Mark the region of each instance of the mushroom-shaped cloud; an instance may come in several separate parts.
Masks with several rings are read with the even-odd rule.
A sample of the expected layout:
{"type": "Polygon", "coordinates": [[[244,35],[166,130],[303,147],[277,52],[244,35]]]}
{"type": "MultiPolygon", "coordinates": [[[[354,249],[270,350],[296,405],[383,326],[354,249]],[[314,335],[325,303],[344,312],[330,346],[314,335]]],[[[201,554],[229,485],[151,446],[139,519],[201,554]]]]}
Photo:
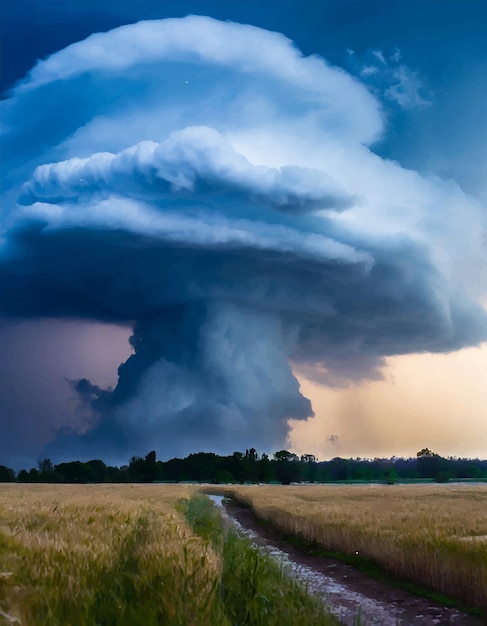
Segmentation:
{"type": "Polygon", "coordinates": [[[381,106],[360,82],[317,57],[304,57],[285,36],[253,27],[192,16],[184,18],[142,22],[94,35],[39,62],[3,103],[3,138],[10,164],[3,195],[5,209],[0,254],[0,312],[9,317],[79,318],[133,324],[133,355],[119,368],[118,386],[107,391],[84,379],[73,384],[93,418],[83,434],[63,429],[50,449],[85,456],[144,452],[150,445],[167,454],[187,453],[196,447],[224,451],[256,445],[267,449],[284,444],[288,418],[304,419],[313,414],[310,402],[302,396],[289,362],[299,363],[333,383],[379,376],[384,356],[421,351],[451,351],[487,339],[487,316],[478,301],[482,293],[482,224],[478,206],[452,182],[426,178],[375,155],[371,147],[384,131],[381,106]]]}

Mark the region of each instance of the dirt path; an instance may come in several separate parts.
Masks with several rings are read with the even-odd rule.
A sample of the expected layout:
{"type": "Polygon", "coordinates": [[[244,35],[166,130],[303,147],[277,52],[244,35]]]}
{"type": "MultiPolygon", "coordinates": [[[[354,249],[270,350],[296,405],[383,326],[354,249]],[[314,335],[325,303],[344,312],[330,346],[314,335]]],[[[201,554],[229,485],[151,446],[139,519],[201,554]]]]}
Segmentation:
{"type": "MultiPolygon", "coordinates": [[[[292,545],[283,540],[277,532],[260,524],[255,516],[249,509],[243,508],[236,503],[225,501],[223,511],[228,518],[258,545],[270,551],[272,555],[286,563],[291,573],[307,584],[310,591],[318,593],[331,608],[332,613],[346,626],[354,626],[360,612],[360,624],[370,625],[377,624],[384,626],[424,626],[429,625],[482,626],[485,622],[475,617],[467,615],[455,609],[449,608],[391,586],[382,581],[374,580],[353,567],[330,558],[311,556],[303,549],[292,545]]],[[[217,504],[222,505],[222,496],[210,496],[217,504]]]]}

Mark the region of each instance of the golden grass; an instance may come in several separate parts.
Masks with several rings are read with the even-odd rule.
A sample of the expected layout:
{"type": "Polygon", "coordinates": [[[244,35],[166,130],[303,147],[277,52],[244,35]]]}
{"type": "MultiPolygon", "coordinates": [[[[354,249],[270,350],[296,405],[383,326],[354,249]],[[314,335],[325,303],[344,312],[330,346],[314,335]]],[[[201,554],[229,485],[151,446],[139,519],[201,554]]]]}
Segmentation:
{"type": "Polygon", "coordinates": [[[20,622],[24,626],[65,626],[103,624],[172,624],[177,625],[227,623],[226,618],[219,614],[217,596],[220,561],[211,548],[195,537],[174,506],[179,499],[190,496],[194,488],[181,485],[13,485],[0,485],[0,624],[20,622]]]}
{"type": "MultiPolygon", "coordinates": [[[[96,624],[124,626],[149,625],[194,626],[231,624],[221,598],[223,557],[192,532],[175,503],[194,494],[196,487],[185,485],[35,485],[0,484],[0,624],[20,624],[24,626],[92,626],[96,624]]],[[[258,516],[289,532],[321,544],[326,548],[375,560],[394,576],[405,577],[477,606],[487,606],[487,485],[311,486],[248,486],[223,488],[225,492],[252,506],[258,516]]]]}
{"type": "Polygon", "coordinates": [[[288,533],[299,535],[328,549],[373,560],[394,576],[406,578],[474,606],[487,607],[487,485],[404,485],[384,486],[376,485],[358,486],[354,485],[334,486],[309,485],[303,486],[243,486],[222,489],[225,493],[251,506],[258,516],[288,533]]]}

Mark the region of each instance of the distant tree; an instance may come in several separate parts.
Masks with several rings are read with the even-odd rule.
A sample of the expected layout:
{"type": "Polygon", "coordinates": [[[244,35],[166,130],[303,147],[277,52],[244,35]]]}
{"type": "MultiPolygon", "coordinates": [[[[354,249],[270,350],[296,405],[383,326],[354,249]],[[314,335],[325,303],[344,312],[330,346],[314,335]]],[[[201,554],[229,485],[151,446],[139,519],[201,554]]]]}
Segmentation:
{"type": "Polygon", "coordinates": [[[129,482],[143,482],[144,470],[144,459],[140,457],[136,456],[132,456],[129,462],[129,465],[127,469],[127,478],[129,482]]]}
{"type": "Polygon", "coordinates": [[[151,483],[154,482],[156,472],[156,451],[151,451],[145,456],[144,473],[143,477],[145,482],[151,483]]]}
{"type": "Polygon", "coordinates": [[[236,482],[234,477],[232,473],[227,470],[223,469],[219,469],[218,471],[217,469],[216,479],[217,484],[234,483],[236,482]]]}
{"type": "Polygon", "coordinates": [[[110,479],[105,463],[101,460],[91,460],[85,463],[92,470],[94,478],[94,482],[99,483],[108,482],[110,479]]]}
{"type": "Polygon", "coordinates": [[[455,464],[457,467],[457,477],[462,478],[482,478],[483,473],[480,464],[472,463],[474,462],[461,463],[461,460],[455,464]]]}
{"type": "Polygon", "coordinates": [[[50,458],[45,458],[45,459],[38,461],[38,481],[45,483],[55,483],[60,482],[61,478],[56,472],[52,462],[50,458]]]}
{"type": "Polygon", "coordinates": [[[397,483],[398,479],[399,479],[399,475],[397,471],[394,467],[389,468],[391,469],[386,470],[385,474],[385,478],[386,484],[390,484],[391,485],[397,483]]]}
{"type": "Polygon", "coordinates": [[[28,473],[29,480],[27,481],[32,483],[36,482],[39,482],[39,473],[37,469],[33,468],[32,467],[28,473]]]}
{"type": "Polygon", "coordinates": [[[106,476],[104,482],[113,483],[122,483],[127,482],[127,473],[122,467],[110,466],[106,466],[106,476]]]}
{"type": "Polygon", "coordinates": [[[328,462],[328,473],[331,481],[340,481],[349,479],[351,475],[351,466],[350,460],[345,459],[340,457],[335,457],[328,462]]]}
{"type": "Polygon", "coordinates": [[[156,461],[155,466],[155,476],[154,480],[157,481],[163,481],[167,480],[167,474],[166,470],[165,465],[166,464],[161,461],[156,461]]]}
{"type": "Polygon", "coordinates": [[[243,466],[243,477],[244,481],[249,482],[259,482],[259,469],[258,460],[259,456],[254,447],[246,450],[245,456],[241,462],[243,466]]]}
{"type": "Polygon", "coordinates": [[[261,482],[268,483],[272,480],[276,480],[275,468],[274,467],[275,463],[270,460],[267,454],[263,453],[258,463],[258,481],[261,482]]]}
{"type": "Polygon", "coordinates": [[[274,453],[276,477],[283,484],[289,484],[292,482],[300,482],[302,477],[303,464],[300,463],[297,455],[286,450],[282,450],[274,453]]]}
{"type": "Polygon", "coordinates": [[[251,461],[257,461],[258,459],[258,455],[255,448],[254,449],[253,447],[247,450],[246,451],[245,458],[249,459],[251,461]]]}
{"type": "Polygon", "coordinates": [[[16,477],[15,472],[14,470],[6,466],[0,465],[0,482],[14,482],[16,477]]]}
{"type": "Polygon", "coordinates": [[[158,474],[161,475],[163,474],[163,480],[174,482],[181,480],[180,476],[182,472],[181,465],[182,467],[182,459],[174,458],[163,463],[162,467],[158,467],[158,474]]]}
{"type": "Polygon", "coordinates": [[[318,468],[316,458],[316,456],[311,454],[305,454],[301,456],[301,461],[303,469],[302,472],[302,479],[307,482],[315,482],[317,477],[317,472],[318,468]]]}
{"type": "Polygon", "coordinates": [[[230,471],[234,476],[237,482],[242,483],[245,481],[245,468],[243,462],[244,456],[242,452],[235,451],[232,456],[231,465],[230,471]]]}
{"type": "Polygon", "coordinates": [[[156,452],[151,450],[145,457],[145,458],[134,456],[130,459],[129,465],[127,471],[127,477],[129,482],[134,482],[149,483],[154,482],[158,468],[156,462],[156,452]]]}
{"type": "Polygon", "coordinates": [[[277,461],[298,461],[299,459],[297,455],[286,450],[282,450],[274,453],[274,459],[277,461]]]}
{"type": "Polygon", "coordinates": [[[417,466],[417,458],[410,458],[408,459],[395,459],[394,465],[398,472],[401,478],[412,479],[416,479],[420,477],[419,472],[417,466]]]}
{"type": "Polygon", "coordinates": [[[436,473],[434,478],[435,482],[440,483],[445,483],[449,482],[450,478],[450,474],[449,472],[444,470],[441,470],[436,473]]]}
{"type": "Polygon", "coordinates": [[[92,483],[96,482],[96,476],[94,470],[89,464],[78,461],[74,461],[72,462],[62,463],[55,466],[55,472],[61,482],[80,484],[92,483]]]}
{"type": "Polygon", "coordinates": [[[448,471],[449,464],[448,460],[433,452],[427,448],[426,448],[417,453],[417,466],[419,473],[422,478],[429,478],[433,479],[440,472],[448,471]]]}
{"type": "Polygon", "coordinates": [[[38,468],[39,472],[44,473],[46,473],[54,471],[54,467],[52,462],[50,458],[46,458],[38,461],[38,468]]]}
{"type": "MultiPolygon", "coordinates": [[[[454,478],[471,478],[481,480],[487,479],[487,460],[474,459],[444,458],[427,448],[421,449],[414,458],[404,458],[347,459],[336,457],[329,461],[317,462],[313,454],[304,454],[300,457],[287,450],[276,451],[272,460],[265,454],[259,455],[254,447],[243,452],[236,452],[225,457],[209,452],[194,453],[183,459],[175,458],[164,462],[156,460],[156,451],[151,451],[144,457],[132,457],[129,464],[120,467],[106,466],[103,461],[96,459],[83,463],[76,461],[53,466],[51,459],[44,459],[38,462],[39,469],[21,470],[16,477],[17,482],[27,483],[40,482],[68,482],[72,483],[95,482],[151,482],[155,480],[179,481],[192,480],[208,482],[269,482],[277,479],[284,484],[301,481],[326,482],[350,479],[384,481],[394,483],[399,478],[428,478],[441,482],[454,478]]],[[[15,480],[15,472],[6,466],[0,466],[0,480],[15,480]]]]}
{"type": "Polygon", "coordinates": [[[421,451],[417,452],[417,458],[424,458],[424,457],[428,458],[436,456],[439,456],[427,448],[423,448],[421,451]]]}
{"type": "Polygon", "coordinates": [[[29,482],[29,476],[28,472],[24,469],[22,469],[18,472],[17,477],[17,482],[21,483],[25,483],[29,482]]]}
{"type": "Polygon", "coordinates": [[[187,480],[196,480],[200,482],[208,482],[213,483],[217,481],[217,471],[220,467],[220,457],[214,453],[201,452],[194,454],[190,454],[187,458],[182,460],[181,463],[187,480]]]}

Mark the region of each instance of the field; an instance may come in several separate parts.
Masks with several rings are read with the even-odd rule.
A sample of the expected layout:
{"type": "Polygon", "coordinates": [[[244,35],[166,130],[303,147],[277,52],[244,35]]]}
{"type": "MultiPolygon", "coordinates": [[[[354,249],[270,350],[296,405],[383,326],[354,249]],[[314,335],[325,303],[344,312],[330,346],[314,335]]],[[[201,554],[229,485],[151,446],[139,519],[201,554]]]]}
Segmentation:
{"type": "MultiPolygon", "coordinates": [[[[330,626],[334,621],[319,602],[283,573],[282,568],[232,532],[225,532],[218,512],[193,485],[82,485],[0,484],[0,625],[45,626],[159,626],[247,625],[258,626],[330,626]]],[[[470,607],[487,607],[487,485],[306,486],[249,486],[211,487],[211,491],[221,491],[252,507],[258,516],[283,531],[355,559],[377,562],[390,576],[405,578],[458,599],[470,607]]]]}
{"type": "Polygon", "coordinates": [[[226,626],[244,624],[256,626],[329,626],[335,623],[319,600],[310,596],[294,581],[284,575],[280,566],[251,546],[249,541],[223,529],[220,516],[206,496],[197,493],[194,487],[179,485],[39,485],[2,484],[0,488],[0,624],[20,624],[24,626],[226,626]]]}
{"type": "Polygon", "coordinates": [[[102,615],[106,624],[156,623],[157,611],[176,617],[184,612],[201,616],[201,624],[216,608],[202,599],[210,597],[217,578],[218,560],[209,548],[194,538],[174,506],[178,498],[190,496],[188,487],[180,486],[157,490],[152,486],[144,486],[2,485],[0,516],[0,607],[4,613],[18,618],[22,625],[59,624],[98,624],[102,615]]]}
{"type": "Polygon", "coordinates": [[[321,486],[317,485],[295,486],[239,486],[220,490],[251,507],[257,516],[283,531],[321,545],[326,549],[377,563],[392,576],[406,579],[438,591],[471,607],[487,607],[487,485],[413,485],[321,486]]]}

